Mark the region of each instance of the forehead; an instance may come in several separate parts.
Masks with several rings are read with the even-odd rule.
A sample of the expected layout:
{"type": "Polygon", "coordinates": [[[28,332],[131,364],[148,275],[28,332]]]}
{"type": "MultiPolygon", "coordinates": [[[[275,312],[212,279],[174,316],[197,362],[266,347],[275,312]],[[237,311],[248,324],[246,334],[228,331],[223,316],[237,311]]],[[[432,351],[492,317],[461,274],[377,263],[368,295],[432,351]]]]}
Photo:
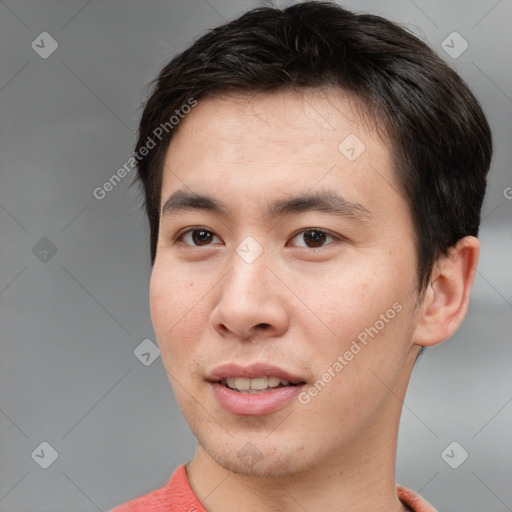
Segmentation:
{"type": "Polygon", "coordinates": [[[263,144],[271,144],[272,149],[285,144],[287,150],[293,146],[301,147],[305,141],[309,147],[322,138],[327,145],[351,133],[359,135],[361,139],[373,139],[368,143],[381,142],[374,128],[376,124],[368,115],[361,115],[366,111],[359,100],[337,88],[310,89],[296,90],[290,88],[269,92],[244,92],[220,93],[199,99],[197,106],[181,121],[170,145],[183,144],[205,134],[210,136],[201,140],[201,145],[218,146],[222,141],[232,145],[246,142],[250,139],[251,146],[256,150],[263,144]]]}
{"type": "Polygon", "coordinates": [[[289,191],[303,192],[319,185],[333,189],[351,200],[361,193],[368,193],[370,189],[388,187],[390,193],[397,193],[389,143],[382,139],[366,118],[362,118],[357,101],[338,90],[313,90],[301,91],[281,90],[270,93],[239,93],[201,99],[196,107],[182,120],[168,148],[163,172],[162,199],[169,195],[169,191],[185,187],[201,192],[215,189],[225,195],[230,193],[264,198],[273,192],[282,193],[289,191]]]}

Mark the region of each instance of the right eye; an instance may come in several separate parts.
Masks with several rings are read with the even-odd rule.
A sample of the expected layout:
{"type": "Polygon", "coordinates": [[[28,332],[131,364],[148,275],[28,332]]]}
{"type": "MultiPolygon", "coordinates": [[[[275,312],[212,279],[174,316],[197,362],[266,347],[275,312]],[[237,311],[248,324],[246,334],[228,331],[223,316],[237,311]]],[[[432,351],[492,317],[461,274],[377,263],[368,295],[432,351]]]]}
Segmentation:
{"type": "Polygon", "coordinates": [[[202,227],[197,227],[188,229],[180,234],[176,239],[176,241],[179,241],[187,245],[197,246],[198,247],[211,245],[211,242],[216,236],[212,231],[202,227]]]}

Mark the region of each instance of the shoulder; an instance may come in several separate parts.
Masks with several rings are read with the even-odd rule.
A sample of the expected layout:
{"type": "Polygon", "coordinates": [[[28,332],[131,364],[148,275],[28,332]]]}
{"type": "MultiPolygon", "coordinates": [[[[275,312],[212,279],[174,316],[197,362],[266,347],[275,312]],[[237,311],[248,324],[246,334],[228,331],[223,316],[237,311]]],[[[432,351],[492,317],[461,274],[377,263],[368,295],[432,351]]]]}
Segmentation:
{"type": "Polygon", "coordinates": [[[408,507],[409,507],[412,512],[437,512],[427,501],[418,494],[411,490],[401,486],[397,486],[397,494],[401,502],[408,507]]]}
{"type": "Polygon", "coordinates": [[[200,503],[189,484],[186,472],[185,465],[181,465],[176,469],[167,483],[162,487],[121,505],[111,510],[110,512],[195,512],[202,512],[205,510],[200,503]]]}

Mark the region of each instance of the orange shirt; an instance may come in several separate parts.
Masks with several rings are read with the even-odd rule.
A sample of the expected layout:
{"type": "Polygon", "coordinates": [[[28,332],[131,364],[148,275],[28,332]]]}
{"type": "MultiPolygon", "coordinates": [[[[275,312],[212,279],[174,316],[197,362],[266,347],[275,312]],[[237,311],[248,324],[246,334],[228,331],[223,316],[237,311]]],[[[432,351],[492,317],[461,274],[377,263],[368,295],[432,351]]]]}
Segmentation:
{"type": "MultiPolygon", "coordinates": [[[[184,463],[177,468],[166,485],[147,494],[115,508],[110,512],[207,512],[195,494],[190,485],[186,472],[184,463]]],[[[412,512],[436,512],[423,498],[414,492],[401,486],[397,486],[397,494],[402,503],[410,508],[412,512]]]]}

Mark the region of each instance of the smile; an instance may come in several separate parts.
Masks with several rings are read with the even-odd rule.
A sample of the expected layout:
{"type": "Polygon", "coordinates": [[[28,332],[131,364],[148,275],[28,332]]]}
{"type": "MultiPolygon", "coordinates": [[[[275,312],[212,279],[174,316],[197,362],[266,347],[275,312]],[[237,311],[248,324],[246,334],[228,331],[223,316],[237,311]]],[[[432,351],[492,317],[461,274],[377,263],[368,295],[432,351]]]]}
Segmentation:
{"type": "Polygon", "coordinates": [[[241,393],[254,394],[266,392],[270,389],[295,385],[284,379],[280,379],[279,377],[271,376],[266,376],[254,378],[232,377],[221,380],[220,383],[230,389],[241,393]]]}
{"type": "Polygon", "coordinates": [[[235,416],[263,416],[272,414],[293,403],[296,398],[306,383],[303,377],[298,373],[290,371],[268,363],[256,362],[246,365],[233,362],[220,365],[207,374],[206,380],[211,390],[213,399],[221,408],[235,416]]]}

